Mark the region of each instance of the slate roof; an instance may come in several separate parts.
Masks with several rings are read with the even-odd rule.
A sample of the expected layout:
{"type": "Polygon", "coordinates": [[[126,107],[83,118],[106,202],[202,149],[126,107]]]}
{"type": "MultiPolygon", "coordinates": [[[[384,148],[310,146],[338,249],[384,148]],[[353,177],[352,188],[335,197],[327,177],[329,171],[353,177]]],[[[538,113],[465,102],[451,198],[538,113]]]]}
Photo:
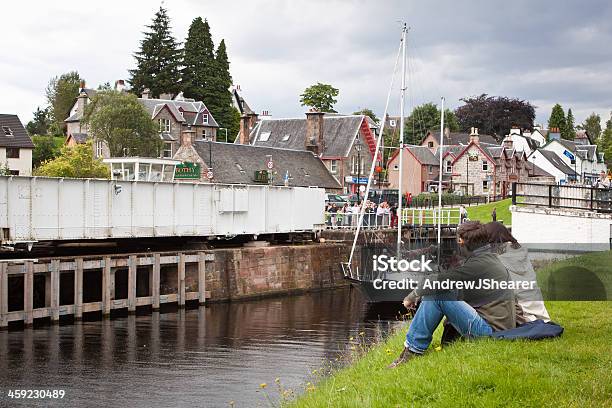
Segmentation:
{"type": "Polygon", "coordinates": [[[408,147],[408,149],[417,159],[421,163],[427,165],[434,165],[439,166],[439,159],[436,159],[436,157],[427,147],[421,146],[415,146],[413,147],[408,147]]]}
{"type": "MultiPolygon", "coordinates": [[[[250,135],[251,144],[257,146],[274,147],[301,150],[305,150],[306,118],[295,119],[263,119],[256,124],[250,135]],[[267,140],[262,140],[262,135],[267,136],[267,140]]],[[[322,156],[327,157],[346,157],[352,144],[358,133],[361,125],[364,119],[364,115],[330,116],[325,114],[324,119],[324,131],[323,136],[325,144],[324,151],[322,156]]]]}
{"type": "Polygon", "coordinates": [[[34,148],[34,145],[30,137],[17,115],[9,114],[0,114],[0,147],[30,148],[34,148]],[[10,130],[11,135],[6,135],[4,129],[6,127],[8,132],[10,130]]]}
{"type": "Polygon", "coordinates": [[[88,134],[84,133],[72,133],[71,135],[75,142],[81,144],[86,142],[89,138],[88,134]]]}
{"type": "MultiPolygon", "coordinates": [[[[456,156],[462,151],[463,147],[464,146],[455,145],[457,146],[451,146],[445,145],[442,147],[443,157],[447,152],[449,153],[455,156],[456,156]]],[[[439,161],[439,157],[440,147],[438,147],[435,154],[435,156],[439,161]]]]}
{"type": "Polygon", "coordinates": [[[182,100],[158,99],[148,99],[138,98],[139,102],[150,112],[153,119],[166,106],[179,122],[180,122],[194,126],[205,126],[218,127],[218,124],[204,103],[200,101],[182,100]],[[208,114],[208,123],[204,123],[203,118],[203,114],[208,114]]]}
{"type": "MultiPolygon", "coordinates": [[[[470,142],[470,134],[461,132],[452,132],[444,135],[444,145],[468,145],[470,142]]],[[[482,143],[498,144],[498,142],[494,136],[485,134],[479,134],[479,142],[482,143]]],[[[430,134],[436,136],[436,140],[439,140],[439,131],[437,132],[428,131],[425,137],[430,134]]]]}
{"type": "Polygon", "coordinates": [[[528,176],[533,177],[555,177],[532,162],[527,162],[526,164],[528,172],[528,176]]]}
{"type": "Polygon", "coordinates": [[[242,96],[240,95],[236,89],[234,89],[233,92],[233,96],[235,103],[238,107],[238,109],[241,114],[242,115],[251,114],[255,113],[246,102],[242,96]]]}
{"type": "Polygon", "coordinates": [[[258,170],[266,170],[267,159],[270,154],[274,164],[274,169],[277,173],[274,180],[273,185],[284,185],[284,175],[289,171],[289,186],[297,186],[308,187],[315,186],[332,189],[341,189],[341,186],[328,170],[321,160],[310,151],[273,148],[217,142],[195,141],[193,146],[204,162],[208,164],[209,153],[212,157],[212,165],[215,182],[235,184],[254,184],[254,172],[258,170]]]}
{"type": "Polygon", "coordinates": [[[563,173],[567,175],[574,175],[577,173],[571,168],[554,152],[542,149],[537,149],[552,165],[563,173]]]}

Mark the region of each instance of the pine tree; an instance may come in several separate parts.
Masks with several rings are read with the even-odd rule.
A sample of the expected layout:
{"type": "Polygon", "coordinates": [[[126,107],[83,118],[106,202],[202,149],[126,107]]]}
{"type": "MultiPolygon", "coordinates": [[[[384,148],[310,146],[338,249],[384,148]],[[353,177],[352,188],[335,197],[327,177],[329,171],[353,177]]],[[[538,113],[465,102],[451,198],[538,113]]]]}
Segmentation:
{"type": "Polygon", "coordinates": [[[569,108],[567,112],[566,120],[566,124],[564,127],[565,134],[562,134],[562,138],[563,137],[568,140],[574,140],[575,138],[575,131],[574,117],[571,108],[569,108]]]}
{"type": "Polygon", "coordinates": [[[560,104],[557,104],[553,106],[550,118],[549,119],[548,126],[549,130],[556,128],[558,128],[561,133],[566,129],[567,122],[566,124],[565,114],[560,104]]]}
{"type": "Polygon", "coordinates": [[[207,98],[207,91],[215,74],[215,67],[214,46],[210,31],[210,27],[207,21],[198,16],[191,23],[185,43],[184,48],[184,56],[182,74],[182,88],[185,97],[192,98],[199,101],[204,101],[208,107],[207,98]]]}
{"type": "Polygon", "coordinates": [[[137,68],[130,71],[131,77],[129,81],[132,87],[132,92],[140,95],[145,88],[149,88],[153,97],[158,97],[163,93],[177,94],[180,89],[180,74],[179,67],[181,63],[181,52],[178,44],[171,33],[170,20],[165,9],[161,6],[150,25],[146,27],[150,30],[144,33],[144,38],[141,42],[140,50],[134,54],[137,62],[137,68]]]}
{"type": "Polygon", "coordinates": [[[232,78],[229,69],[229,62],[225,43],[222,39],[217,48],[215,58],[215,70],[216,74],[208,87],[205,103],[218,123],[220,127],[228,129],[228,142],[234,139],[239,129],[239,114],[236,114],[237,109],[232,106],[232,97],[230,89],[232,82],[232,78]]]}

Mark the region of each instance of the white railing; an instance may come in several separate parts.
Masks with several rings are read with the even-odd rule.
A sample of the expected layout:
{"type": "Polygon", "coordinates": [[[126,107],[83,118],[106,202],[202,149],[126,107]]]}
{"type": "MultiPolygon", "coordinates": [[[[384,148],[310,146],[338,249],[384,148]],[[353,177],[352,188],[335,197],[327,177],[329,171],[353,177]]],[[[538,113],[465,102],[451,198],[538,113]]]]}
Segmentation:
{"type": "MultiPolygon", "coordinates": [[[[402,225],[411,226],[420,226],[437,225],[439,216],[441,215],[441,226],[451,226],[460,224],[460,212],[458,208],[442,208],[441,210],[429,208],[410,208],[402,210],[402,225]]],[[[339,212],[335,213],[325,212],[325,225],[330,229],[355,229],[359,220],[359,213],[345,213],[339,212]]],[[[391,214],[386,214],[376,215],[376,213],[364,213],[362,228],[369,229],[397,228],[397,220],[393,220],[391,214]]]]}

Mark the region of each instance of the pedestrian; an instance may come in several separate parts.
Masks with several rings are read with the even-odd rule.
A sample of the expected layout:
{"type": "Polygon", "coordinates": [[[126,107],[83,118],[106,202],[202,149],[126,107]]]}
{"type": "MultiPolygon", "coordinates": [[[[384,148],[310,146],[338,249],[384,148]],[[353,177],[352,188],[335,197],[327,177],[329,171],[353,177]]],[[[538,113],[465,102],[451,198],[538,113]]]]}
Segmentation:
{"type": "Polygon", "coordinates": [[[609,189],[611,185],[609,178],[607,176],[606,172],[602,170],[599,177],[595,182],[593,185],[594,188],[605,189],[609,189]]]}
{"type": "Polygon", "coordinates": [[[336,225],[337,219],[338,208],[334,202],[331,207],[329,211],[330,215],[330,223],[333,229],[336,225]]]}
{"type": "Polygon", "coordinates": [[[460,210],[460,224],[462,224],[467,220],[468,214],[466,209],[464,205],[462,204],[460,207],[459,212],[460,210]]]}
{"type": "Polygon", "coordinates": [[[496,207],[494,207],[491,216],[492,214],[492,221],[495,222],[497,221],[496,207]]]}
{"type": "Polygon", "coordinates": [[[393,228],[397,227],[398,217],[398,204],[396,203],[394,203],[391,208],[390,210],[391,220],[391,228],[393,228]]]}

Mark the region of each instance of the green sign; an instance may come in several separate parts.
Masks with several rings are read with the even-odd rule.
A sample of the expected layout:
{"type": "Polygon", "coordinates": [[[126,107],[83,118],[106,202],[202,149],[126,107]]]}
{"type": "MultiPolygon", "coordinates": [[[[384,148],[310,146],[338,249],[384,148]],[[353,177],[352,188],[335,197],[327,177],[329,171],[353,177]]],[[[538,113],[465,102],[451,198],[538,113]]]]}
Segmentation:
{"type": "Polygon", "coordinates": [[[174,179],[200,179],[201,173],[201,169],[200,164],[196,164],[191,162],[184,162],[176,166],[174,179]]]}

